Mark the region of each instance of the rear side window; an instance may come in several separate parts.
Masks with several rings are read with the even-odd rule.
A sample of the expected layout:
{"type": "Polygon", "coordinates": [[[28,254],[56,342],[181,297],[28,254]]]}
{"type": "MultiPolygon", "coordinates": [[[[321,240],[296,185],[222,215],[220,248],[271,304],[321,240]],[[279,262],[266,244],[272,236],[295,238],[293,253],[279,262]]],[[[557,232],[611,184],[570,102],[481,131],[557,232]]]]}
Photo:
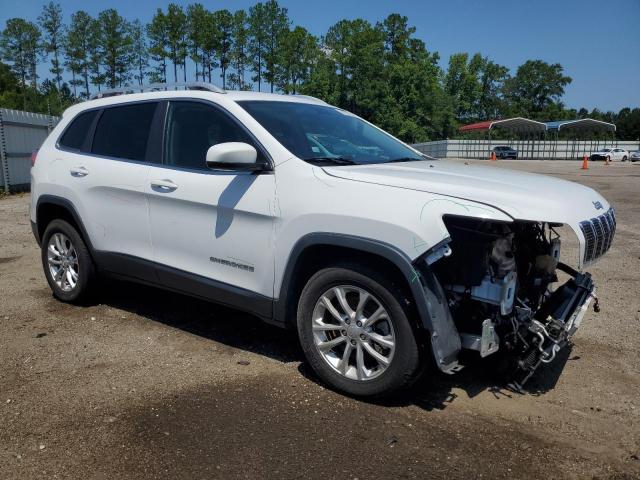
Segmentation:
{"type": "Polygon", "coordinates": [[[144,161],[151,125],[158,102],[149,102],[108,108],[104,110],[97,124],[92,146],[92,153],[106,156],[133,160],[144,161]]]}
{"type": "Polygon", "coordinates": [[[94,110],[82,113],[75,118],[66,129],[59,142],[60,145],[67,148],[80,150],[82,147],[93,122],[99,110],[94,110]]]}

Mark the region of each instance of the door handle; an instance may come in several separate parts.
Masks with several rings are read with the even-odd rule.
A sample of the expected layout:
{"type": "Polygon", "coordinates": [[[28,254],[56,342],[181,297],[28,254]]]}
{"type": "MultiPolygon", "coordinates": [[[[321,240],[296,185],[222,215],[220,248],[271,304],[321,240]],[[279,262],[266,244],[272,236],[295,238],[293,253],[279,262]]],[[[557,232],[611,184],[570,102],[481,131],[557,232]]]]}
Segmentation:
{"type": "Polygon", "coordinates": [[[88,175],[89,171],[83,166],[77,166],[79,167],[74,167],[70,169],[70,174],[75,177],[84,177],[88,175]]]}
{"type": "Polygon", "coordinates": [[[156,180],[151,180],[151,187],[152,189],[161,193],[171,192],[177,189],[179,185],[177,185],[170,180],[164,179],[158,179],[156,180]]]}

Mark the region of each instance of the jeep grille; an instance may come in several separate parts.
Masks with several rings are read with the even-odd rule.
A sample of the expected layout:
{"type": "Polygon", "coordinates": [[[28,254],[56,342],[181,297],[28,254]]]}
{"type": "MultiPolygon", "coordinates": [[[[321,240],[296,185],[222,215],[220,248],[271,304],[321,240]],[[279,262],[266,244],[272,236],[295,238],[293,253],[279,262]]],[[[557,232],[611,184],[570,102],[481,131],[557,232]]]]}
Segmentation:
{"type": "Polygon", "coordinates": [[[597,217],[581,222],[580,227],[585,238],[584,264],[590,262],[605,254],[611,246],[616,227],[616,222],[614,209],[610,208],[607,212],[597,217]]]}

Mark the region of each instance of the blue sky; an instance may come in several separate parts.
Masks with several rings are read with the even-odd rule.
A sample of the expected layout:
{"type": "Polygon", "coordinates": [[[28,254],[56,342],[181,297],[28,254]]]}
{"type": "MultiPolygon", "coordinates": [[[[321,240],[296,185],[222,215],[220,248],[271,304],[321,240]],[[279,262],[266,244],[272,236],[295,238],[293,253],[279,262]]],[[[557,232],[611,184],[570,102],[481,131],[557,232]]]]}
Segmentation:
{"type": "MultiPolygon", "coordinates": [[[[640,107],[640,0],[536,0],[439,0],[398,0],[390,1],[322,0],[316,1],[280,0],[280,4],[287,8],[294,23],[305,27],[316,35],[323,35],[329,27],[340,19],[364,18],[374,23],[395,12],[408,16],[410,23],[417,28],[416,36],[424,40],[431,51],[438,51],[444,67],[450,54],[458,52],[479,52],[512,69],[528,59],[540,59],[552,63],[561,63],[573,81],[567,88],[564,100],[568,107],[582,107],[616,111],[625,106],[640,107]]],[[[93,14],[107,7],[114,7],[126,18],[148,21],[157,7],[165,8],[169,1],[133,0],[111,0],[107,2],[84,0],[60,0],[67,22],[70,13],[82,8],[93,14]]],[[[44,2],[32,0],[0,0],[0,24],[3,28],[7,18],[20,17],[35,21],[44,2]]],[[[256,2],[247,0],[199,0],[209,9],[227,8],[231,10],[247,8],[256,2]]],[[[177,0],[183,6],[191,2],[177,0]]]]}

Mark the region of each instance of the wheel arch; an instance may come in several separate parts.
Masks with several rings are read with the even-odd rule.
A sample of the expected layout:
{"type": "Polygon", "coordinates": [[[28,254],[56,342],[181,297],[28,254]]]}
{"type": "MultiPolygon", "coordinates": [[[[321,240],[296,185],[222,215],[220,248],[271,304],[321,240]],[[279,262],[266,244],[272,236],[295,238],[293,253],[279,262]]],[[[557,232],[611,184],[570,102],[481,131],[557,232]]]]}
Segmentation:
{"type": "Polygon", "coordinates": [[[82,221],[75,207],[72,202],[65,198],[52,195],[41,195],[38,199],[36,206],[36,223],[35,232],[37,235],[38,244],[42,241],[46,229],[50,222],[56,219],[61,219],[66,221],[72,225],[78,232],[87,246],[87,247],[93,258],[94,251],[89,237],[82,221]]]}
{"type": "Polygon", "coordinates": [[[363,262],[382,270],[396,279],[407,294],[411,303],[408,307],[415,310],[413,325],[422,338],[416,338],[421,343],[430,345],[434,358],[440,369],[444,371],[453,371],[457,365],[457,355],[460,349],[459,335],[451,319],[443,292],[435,277],[426,265],[416,269],[410,258],[396,247],[381,241],[356,236],[333,233],[311,233],[303,237],[294,245],[284,270],[283,277],[277,297],[274,301],[273,317],[275,321],[289,327],[295,324],[297,304],[302,290],[310,277],[320,269],[344,260],[363,262]]]}

